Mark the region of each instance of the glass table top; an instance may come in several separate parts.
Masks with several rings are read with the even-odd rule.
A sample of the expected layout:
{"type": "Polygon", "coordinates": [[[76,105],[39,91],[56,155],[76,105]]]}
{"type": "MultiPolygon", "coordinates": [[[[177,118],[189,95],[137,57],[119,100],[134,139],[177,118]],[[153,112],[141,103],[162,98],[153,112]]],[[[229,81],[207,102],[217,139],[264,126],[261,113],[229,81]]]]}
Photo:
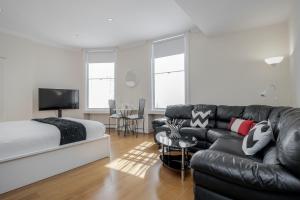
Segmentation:
{"type": "Polygon", "coordinates": [[[197,142],[197,139],[194,137],[185,136],[181,136],[181,138],[177,139],[168,137],[168,134],[164,131],[163,131],[156,134],[156,140],[162,144],[170,147],[181,148],[187,148],[191,147],[196,146],[197,142]]]}

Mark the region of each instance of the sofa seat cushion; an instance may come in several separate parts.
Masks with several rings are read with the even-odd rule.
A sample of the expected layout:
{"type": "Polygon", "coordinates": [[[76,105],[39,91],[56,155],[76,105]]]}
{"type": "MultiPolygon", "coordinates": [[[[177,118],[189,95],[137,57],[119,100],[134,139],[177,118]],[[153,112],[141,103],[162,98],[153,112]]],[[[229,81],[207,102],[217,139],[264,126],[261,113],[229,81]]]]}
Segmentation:
{"type": "Polygon", "coordinates": [[[220,129],[216,128],[217,129],[209,129],[207,133],[207,140],[211,143],[215,142],[218,138],[223,137],[232,137],[243,138],[242,136],[234,132],[224,129],[220,129]]]}
{"type": "Polygon", "coordinates": [[[198,128],[188,127],[184,127],[180,129],[180,134],[185,135],[183,136],[188,136],[193,137],[193,136],[197,138],[197,140],[206,140],[207,129],[203,128],[198,128]]]}
{"type": "Polygon", "coordinates": [[[209,149],[212,150],[218,151],[231,154],[237,156],[245,158],[247,158],[242,149],[243,138],[239,137],[221,137],[214,142],[209,149]]]}

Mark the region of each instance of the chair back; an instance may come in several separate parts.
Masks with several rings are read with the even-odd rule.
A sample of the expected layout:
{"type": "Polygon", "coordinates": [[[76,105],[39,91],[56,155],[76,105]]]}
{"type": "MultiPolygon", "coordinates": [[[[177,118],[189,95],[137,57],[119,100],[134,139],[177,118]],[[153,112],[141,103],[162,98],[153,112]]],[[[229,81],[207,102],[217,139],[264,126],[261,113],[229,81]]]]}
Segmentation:
{"type": "Polygon", "coordinates": [[[138,113],[138,117],[143,118],[144,116],[145,102],[147,101],[143,98],[139,99],[139,106],[138,113]]]}
{"type": "Polygon", "coordinates": [[[109,114],[111,115],[116,114],[116,101],[111,99],[110,101],[109,99],[109,114]]]}

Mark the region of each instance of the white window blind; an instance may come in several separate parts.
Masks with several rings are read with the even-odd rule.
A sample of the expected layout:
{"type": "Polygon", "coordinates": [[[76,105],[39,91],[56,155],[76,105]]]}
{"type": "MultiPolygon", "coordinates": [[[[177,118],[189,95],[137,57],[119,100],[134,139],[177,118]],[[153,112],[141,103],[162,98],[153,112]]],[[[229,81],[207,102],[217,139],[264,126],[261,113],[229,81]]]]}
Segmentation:
{"type": "Polygon", "coordinates": [[[185,43],[184,36],[180,36],[175,38],[174,38],[156,42],[153,43],[153,54],[152,58],[153,68],[153,72],[152,76],[153,82],[153,109],[164,109],[167,105],[181,104],[185,104],[185,43]]]}
{"type": "Polygon", "coordinates": [[[88,106],[87,104],[88,109],[105,109],[109,107],[108,102],[109,99],[114,99],[115,93],[114,88],[115,90],[115,67],[116,53],[112,51],[102,52],[104,51],[98,51],[100,52],[94,51],[96,52],[87,52],[87,65],[88,69],[87,70],[88,96],[88,106]]]}

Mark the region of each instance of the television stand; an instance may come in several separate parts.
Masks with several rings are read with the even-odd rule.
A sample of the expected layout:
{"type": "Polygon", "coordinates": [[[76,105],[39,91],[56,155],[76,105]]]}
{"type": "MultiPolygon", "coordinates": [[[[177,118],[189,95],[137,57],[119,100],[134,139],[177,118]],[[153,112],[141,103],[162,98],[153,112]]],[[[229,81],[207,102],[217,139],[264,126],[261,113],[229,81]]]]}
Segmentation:
{"type": "Polygon", "coordinates": [[[60,109],[58,109],[58,118],[61,118],[62,116],[62,110],[60,109]]]}

